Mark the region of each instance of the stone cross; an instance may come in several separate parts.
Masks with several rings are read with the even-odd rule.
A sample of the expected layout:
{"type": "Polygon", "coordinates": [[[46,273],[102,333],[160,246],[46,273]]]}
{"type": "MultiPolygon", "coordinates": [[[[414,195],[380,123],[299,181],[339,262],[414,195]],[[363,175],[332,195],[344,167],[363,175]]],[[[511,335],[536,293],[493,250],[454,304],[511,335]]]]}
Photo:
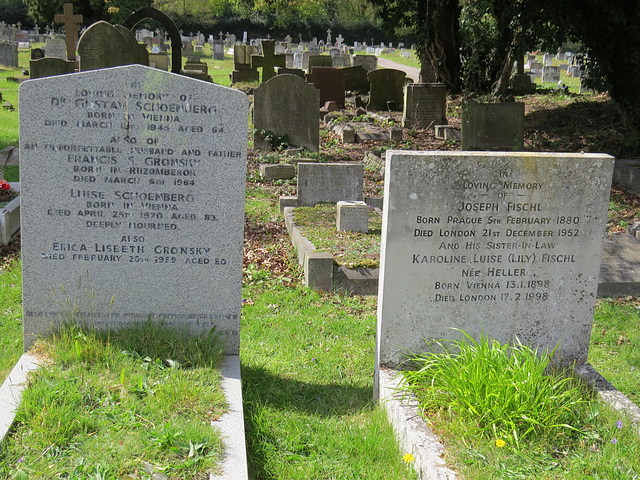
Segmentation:
{"type": "Polygon", "coordinates": [[[332,39],[331,34],[331,29],[328,29],[327,32],[327,44],[331,43],[332,39]]]}
{"type": "Polygon", "coordinates": [[[275,41],[267,39],[261,42],[263,55],[251,55],[251,68],[255,69],[262,66],[262,82],[265,82],[275,76],[276,74],[274,67],[286,67],[286,56],[281,54],[279,55],[275,55],[275,41]]]}
{"type": "Polygon", "coordinates": [[[344,39],[341,34],[339,34],[336,39],[337,47],[340,48],[344,40],[344,39]]]}
{"type": "Polygon", "coordinates": [[[83,16],[78,14],[74,15],[73,12],[73,4],[69,3],[65,3],[63,6],[63,14],[56,14],[54,18],[54,22],[63,24],[65,28],[67,53],[67,59],[70,61],[75,61],[76,57],[76,46],[78,39],[78,33],[77,24],[81,24],[83,20],[83,16]]]}
{"type": "Polygon", "coordinates": [[[223,41],[223,38],[224,34],[221,30],[218,35],[219,35],[219,40],[223,41]]]}
{"type": "Polygon", "coordinates": [[[21,24],[21,22],[17,22],[16,24],[18,33],[22,32],[21,31],[22,22],[21,24]]]}

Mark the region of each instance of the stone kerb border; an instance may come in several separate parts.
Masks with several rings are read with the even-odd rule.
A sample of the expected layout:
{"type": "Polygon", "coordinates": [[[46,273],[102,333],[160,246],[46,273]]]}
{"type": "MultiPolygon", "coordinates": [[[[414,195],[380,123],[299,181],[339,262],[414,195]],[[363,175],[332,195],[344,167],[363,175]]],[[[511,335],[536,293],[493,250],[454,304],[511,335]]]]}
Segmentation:
{"type": "Polygon", "coordinates": [[[293,217],[294,206],[290,206],[292,202],[286,201],[285,203],[281,202],[286,227],[292,242],[296,250],[299,264],[304,267],[305,285],[313,289],[328,291],[335,289],[341,289],[353,294],[368,295],[378,295],[379,268],[366,268],[362,267],[350,269],[337,265],[332,255],[327,252],[318,252],[315,247],[301,232],[300,228],[296,226],[293,217]]]}
{"type": "MultiPolygon", "coordinates": [[[[1,209],[0,210],[0,245],[6,245],[11,241],[20,228],[20,196],[18,196],[1,209]]],[[[11,188],[17,192],[20,192],[20,182],[10,182],[11,188]]]]}

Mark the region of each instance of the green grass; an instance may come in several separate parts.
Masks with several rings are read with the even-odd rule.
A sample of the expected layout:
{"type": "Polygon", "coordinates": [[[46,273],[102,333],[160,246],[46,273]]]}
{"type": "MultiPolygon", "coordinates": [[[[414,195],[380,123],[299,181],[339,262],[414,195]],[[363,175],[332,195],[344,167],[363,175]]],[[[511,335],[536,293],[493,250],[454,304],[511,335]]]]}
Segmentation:
{"type": "Polygon", "coordinates": [[[149,322],[113,333],[88,332],[72,326],[63,328],[51,338],[37,342],[35,350],[50,361],[33,375],[17,412],[14,430],[0,447],[0,472],[3,477],[37,479],[64,478],[114,480],[146,470],[148,474],[162,472],[171,478],[200,479],[218,471],[223,449],[219,434],[212,426],[226,408],[217,367],[223,355],[216,336],[211,334],[194,339],[177,330],[149,322]]]}
{"type": "Polygon", "coordinates": [[[0,267],[0,382],[2,382],[18,360],[22,353],[22,288],[21,261],[13,261],[0,267]]]}
{"type": "Polygon", "coordinates": [[[420,370],[404,372],[409,382],[404,386],[416,394],[426,417],[445,441],[450,465],[466,479],[515,478],[531,479],[636,478],[640,471],[640,439],[632,420],[600,403],[589,388],[565,373],[550,369],[549,357],[519,344],[508,346],[486,338],[475,341],[467,336],[463,341],[437,345],[440,352],[413,357],[420,370]]]}
{"type": "Polygon", "coordinates": [[[589,363],[606,378],[638,405],[640,405],[640,310],[636,301],[630,302],[609,299],[599,301],[595,314],[589,354],[589,363]]]}
{"type": "Polygon", "coordinates": [[[331,253],[338,263],[349,268],[361,267],[379,267],[380,240],[382,221],[381,215],[371,210],[369,214],[369,229],[367,233],[346,231],[337,231],[336,226],[336,220],[337,210],[335,204],[319,204],[313,207],[299,207],[294,210],[294,221],[300,228],[302,232],[318,250],[331,253]]]}
{"type": "Polygon", "coordinates": [[[411,54],[411,58],[406,58],[401,56],[400,49],[397,49],[395,54],[384,54],[380,55],[380,57],[393,61],[400,64],[409,66],[417,68],[421,68],[421,63],[418,58],[416,52],[410,49],[411,54]]]}
{"type": "Polygon", "coordinates": [[[319,293],[300,286],[287,287],[268,284],[248,285],[243,288],[244,302],[241,335],[241,353],[245,423],[248,439],[247,449],[250,463],[250,478],[305,479],[408,479],[416,477],[402,461],[392,431],[379,407],[372,401],[373,385],[375,314],[375,299],[319,293]]]}

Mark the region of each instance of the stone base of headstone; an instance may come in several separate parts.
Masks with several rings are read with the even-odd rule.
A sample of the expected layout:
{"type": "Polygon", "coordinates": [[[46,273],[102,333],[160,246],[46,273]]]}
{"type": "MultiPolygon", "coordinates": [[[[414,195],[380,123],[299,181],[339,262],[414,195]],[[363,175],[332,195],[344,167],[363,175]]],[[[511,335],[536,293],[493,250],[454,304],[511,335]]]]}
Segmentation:
{"type": "Polygon", "coordinates": [[[338,125],[334,130],[339,136],[342,143],[355,143],[355,131],[352,126],[346,125],[338,125]]]}
{"type": "Polygon", "coordinates": [[[231,78],[231,83],[256,83],[260,81],[260,73],[256,70],[247,69],[245,70],[233,70],[230,76],[231,78]]]}
{"type": "Polygon", "coordinates": [[[263,179],[267,181],[274,180],[286,179],[290,179],[294,178],[296,174],[296,170],[294,165],[288,164],[261,164],[259,168],[260,174],[263,179]]]}
{"type": "Polygon", "coordinates": [[[204,81],[211,83],[213,83],[212,77],[206,73],[203,72],[199,70],[181,70],[181,75],[191,78],[192,78],[204,81]]]}
{"type": "Polygon", "coordinates": [[[482,150],[509,151],[522,150],[524,146],[524,102],[481,103],[468,100],[463,107],[462,120],[462,150],[482,150]]]}
{"type": "Polygon", "coordinates": [[[279,210],[282,214],[285,210],[285,208],[292,207],[296,207],[298,204],[298,198],[294,196],[280,196],[279,199],[279,210]]]}
{"type": "Polygon", "coordinates": [[[337,204],[337,208],[336,227],[338,231],[349,231],[368,232],[369,207],[362,201],[352,202],[340,201],[337,204]]]}
{"type": "Polygon", "coordinates": [[[333,284],[333,277],[334,259],[330,252],[312,252],[305,257],[304,269],[305,275],[305,286],[316,290],[331,291],[333,284]]]}
{"type": "Polygon", "coordinates": [[[389,128],[389,137],[390,141],[394,142],[398,142],[402,141],[403,137],[403,129],[399,127],[393,127],[389,128]]]}

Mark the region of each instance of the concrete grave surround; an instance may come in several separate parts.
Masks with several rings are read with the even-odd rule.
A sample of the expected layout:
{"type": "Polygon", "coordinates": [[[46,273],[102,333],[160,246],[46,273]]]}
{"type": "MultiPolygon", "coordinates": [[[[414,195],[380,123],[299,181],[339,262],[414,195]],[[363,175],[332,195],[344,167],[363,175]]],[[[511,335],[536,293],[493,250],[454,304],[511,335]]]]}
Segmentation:
{"type": "Polygon", "coordinates": [[[382,69],[368,72],[367,76],[370,82],[370,97],[367,106],[367,110],[388,110],[388,102],[393,102],[393,110],[399,111],[402,110],[404,98],[404,80],[406,76],[404,71],[393,69],[382,69]]]}
{"type": "Polygon", "coordinates": [[[363,201],[364,164],[312,163],[299,163],[298,168],[298,206],[313,206],[320,202],[363,201]]]}
{"type": "Polygon", "coordinates": [[[446,114],[446,88],[444,84],[412,84],[405,85],[404,98],[403,121],[403,127],[408,128],[428,128],[447,123],[446,114]]]}
{"type": "Polygon", "coordinates": [[[426,341],[463,338],[454,328],[462,329],[477,339],[481,332],[502,342],[512,342],[516,336],[522,343],[550,350],[560,343],[560,359],[564,363],[584,364],[587,359],[614,158],[603,154],[409,152],[389,151],[386,163],[377,331],[376,374],[382,366],[394,367],[404,360],[407,352],[419,353],[427,349],[426,341]]]}
{"type": "Polygon", "coordinates": [[[237,355],[239,346],[244,197],[248,112],[248,100],[242,92],[143,66],[133,65],[24,82],[20,88],[20,110],[24,349],[28,349],[38,335],[45,334],[64,316],[74,311],[78,320],[102,328],[115,328],[151,318],[198,333],[215,328],[227,340],[226,353],[237,355]]]}
{"type": "Polygon", "coordinates": [[[288,136],[292,145],[299,147],[305,147],[311,151],[317,152],[319,148],[319,123],[318,108],[320,93],[315,87],[296,75],[283,74],[274,77],[259,86],[254,92],[253,122],[255,131],[254,138],[254,148],[260,150],[271,150],[271,146],[260,132],[265,131],[274,133],[279,136],[284,135],[288,136]]]}

